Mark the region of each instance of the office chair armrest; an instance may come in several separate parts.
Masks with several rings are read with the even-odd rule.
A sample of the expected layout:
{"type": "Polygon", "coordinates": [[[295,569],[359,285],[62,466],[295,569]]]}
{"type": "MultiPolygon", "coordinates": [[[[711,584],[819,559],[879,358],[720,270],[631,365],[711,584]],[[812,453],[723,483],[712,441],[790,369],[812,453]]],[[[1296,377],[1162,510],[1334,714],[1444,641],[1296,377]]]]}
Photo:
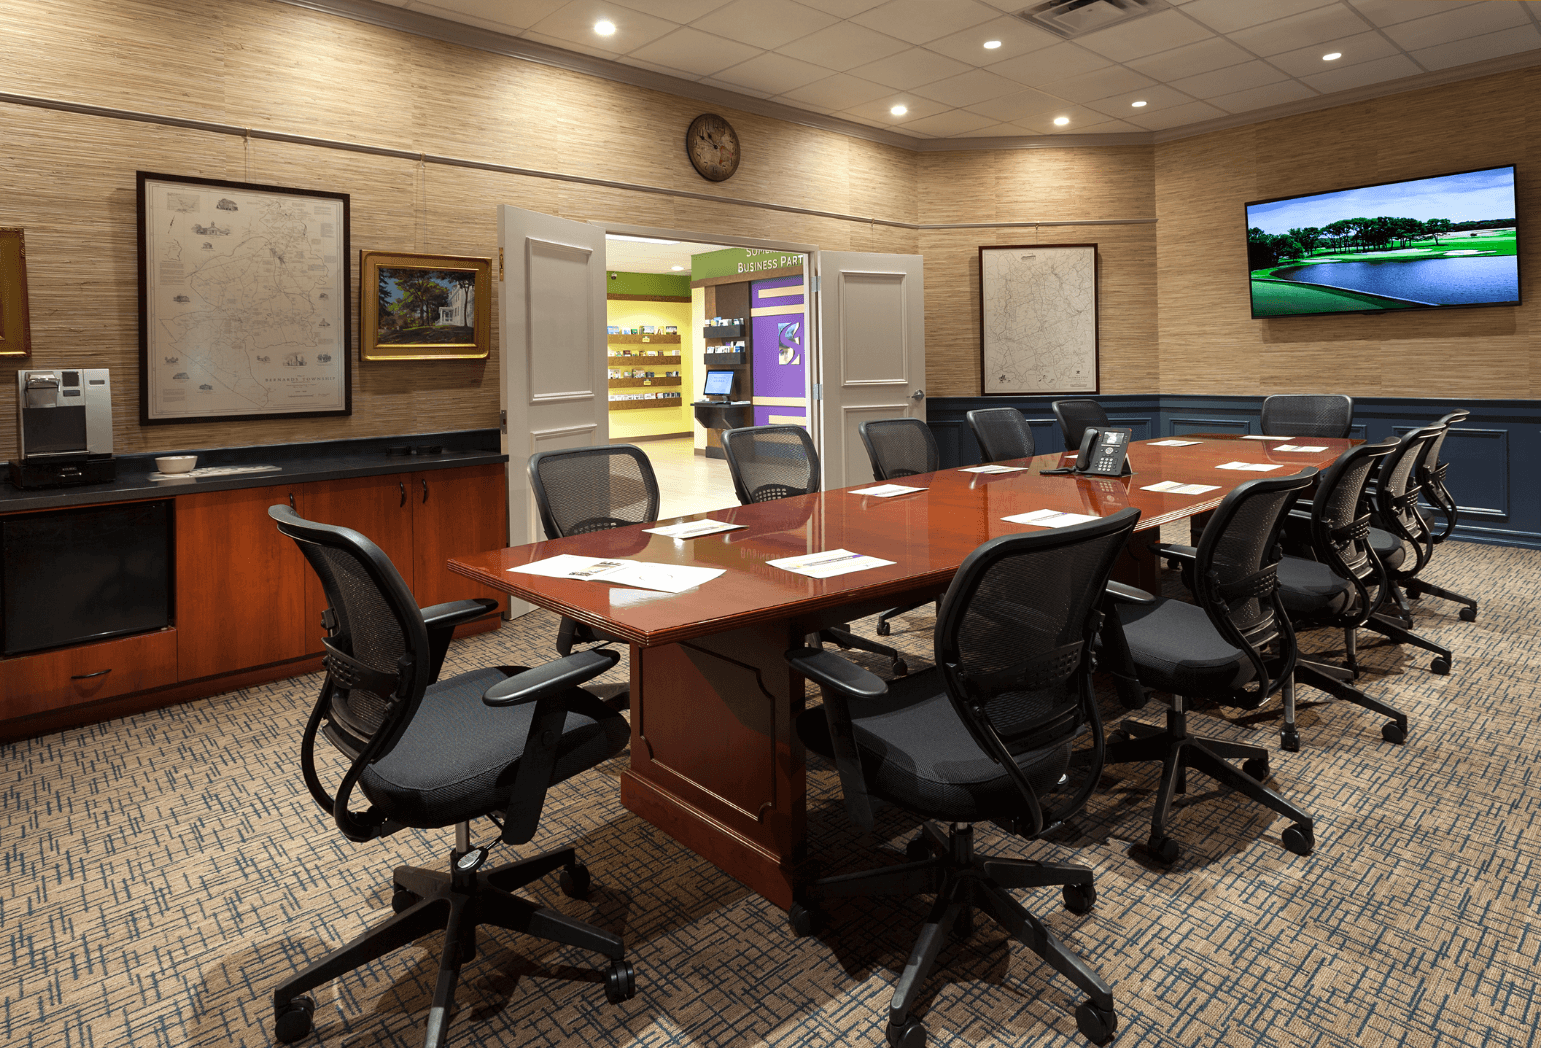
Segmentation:
{"type": "Polygon", "coordinates": [[[1117,601],[1131,604],[1146,605],[1155,604],[1156,597],[1143,589],[1110,580],[1105,587],[1105,594],[1117,601]]]}
{"type": "Polygon", "coordinates": [[[795,670],[821,687],[833,690],[850,699],[872,699],[887,695],[887,683],[872,673],[829,651],[814,648],[802,647],[787,651],[783,657],[795,670]]]}
{"type": "Polygon", "coordinates": [[[526,704],[578,685],[607,670],[619,661],[619,653],[610,649],[590,649],[573,654],[518,673],[493,686],[483,695],[483,702],[490,707],[502,707],[526,704]]]}
{"type": "Polygon", "coordinates": [[[1148,548],[1159,557],[1167,558],[1192,563],[1196,562],[1197,552],[1196,547],[1185,545],[1169,543],[1151,543],[1148,548]]]}
{"type": "Polygon", "coordinates": [[[421,611],[426,627],[431,630],[439,628],[452,628],[479,618],[495,610],[498,606],[498,602],[490,598],[478,598],[444,603],[422,608],[421,611]]]}

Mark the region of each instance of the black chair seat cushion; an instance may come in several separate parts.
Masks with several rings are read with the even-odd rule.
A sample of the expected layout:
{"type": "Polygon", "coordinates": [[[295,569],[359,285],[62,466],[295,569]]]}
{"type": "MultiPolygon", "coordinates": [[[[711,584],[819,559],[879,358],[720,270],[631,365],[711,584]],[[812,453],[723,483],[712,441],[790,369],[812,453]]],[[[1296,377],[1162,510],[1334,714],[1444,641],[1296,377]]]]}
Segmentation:
{"type": "MultiPolygon", "coordinates": [[[[1007,774],[976,743],[950,702],[940,670],[933,669],[891,681],[887,698],[851,703],[853,729],[870,793],[929,819],[968,822],[1005,818],[1023,812],[1024,800],[1007,774]]],[[[1063,777],[1071,759],[1069,742],[1017,754],[1016,759],[1041,801],[1063,777]]],[[[824,710],[818,706],[799,715],[796,728],[806,747],[832,760],[835,756],[824,710]]]]}
{"type": "Polygon", "coordinates": [[[1372,527],[1370,531],[1369,539],[1371,547],[1389,569],[1398,569],[1406,558],[1406,550],[1403,542],[1389,531],[1372,527]]]}
{"type": "Polygon", "coordinates": [[[1282,601],[1292,621],[1338,616],[1349,606],[1354,592],[1350,583],[1338,575],[1327,564],[1286,555],[1276,566],[1282,601]]]}
{"type": "MultiPolygon", "coordinates": [[[[500,668],[483,668],[430,685],[405,733],[391,752],[365,769],[359,780],[363,792],[381,813],[409,827],[436,828],[506,810],[534,712],[534,704],[494,709],[481,702],[484,692],[511,674],[500,668]]],[[[551,782],[566,779],[622,752],[630,738],[626,720],[586,690],[574,689],[568,694],[568,709],[551,782]]]]}
{"type": "Polygon", "coordinates": [[[1118,609],[1124,632],[1141,681],[1149,688],[1185,696],[1221,698],[1255,678],[1254,668],[1243,651],[1229,644],[1217,631],[1202,608],[1176,599],[1161,598],[1151,605],[1120,605],[1118,609]]]}

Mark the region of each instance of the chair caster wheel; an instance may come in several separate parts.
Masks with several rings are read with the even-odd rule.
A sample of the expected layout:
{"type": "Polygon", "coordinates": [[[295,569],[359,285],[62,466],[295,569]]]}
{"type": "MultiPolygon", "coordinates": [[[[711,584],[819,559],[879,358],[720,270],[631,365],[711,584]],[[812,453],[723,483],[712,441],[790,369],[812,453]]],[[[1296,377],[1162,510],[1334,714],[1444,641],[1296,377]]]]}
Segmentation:
{"type": "Polygon", "coordinates": [[[933,852],[928,838],[923,834],[919,834],[906,843],[905,850],[906,859],[910,862],[920,862],[932,858],[933,852]]]}
{"type": "Polygon", "coordinates": [[[1475,608],[1465,607],[1459,612],[1458,616],[1462,621],[1471,622],[1476,621],[1477,613],[1475,608]]]}
{"type": "Polygon", "coordinates": [[[1300,749],[1300,737],[1297,731],[1289,730],[1281,731],[1280,740],[1280,748],[1285,751],[1290,752],[1298,752],[1300,749]]]}
{"type": "Polygon", "coordinates": [[[391,902],[392,909],[397,915],[404,912],[421,900],[415,893],[396,885],[391,902]]]}
{"type": "Polygon", "coordinates": [[[589,896],[591,888],[591,878],[587,866],[581,863],[577,863],[571,866],[565,867],[559,873],[559,886],[564,895],[581,901],[589,896]]]}
{"type": "Polygon", "coordinates": [[[1314,847],[1314,833],[1310,827],[1296,824],[1284,829],[1282,836],[1283,843],[1287,850],[1297,855],[1306,856],[1310,854],[1314,847]]]}
{"type": "Polygon", "coordinates": [[[789,924],[794,936],[798,938],[807,937],[814,934],[823,926],[823,914],[816,909],[806,906],[801,903],[794,903],[788,913],[789,924]]]}
{"type": "Polygon", "coordinates": [[[1431,662],[1430,667],[1431,671],[1438,675],[1446,675],[1450,673],[1452,666],[1451,660],[1442,656],[1436,656],[1431,662]]]}
{"type": "Polygon", "coordinates": [[[1079,1005],[1076,1010],[1076,1019],[1078,1030],[1092,1043],[1101,1046],[1111,1041],[1117,1029],[1117,1017],[1113,1011],[1101,1009],[1088,1001],[1079,1005]]]}
{"type": "Polygon", "coordinates": [[[892,671],[896,677],[907,676],[908,670],[907,663],[901,658],[895,658],[892,663],[892,671]]]}
{"type": "Polygon", "coordinates": [[[1163,865],[1169,865],[1177,859],[1180,853],[1180,847],[1176,841],[1168,837],[1152,836],[1147,845],[1150,854],[1163,865]]]}
{"type": "Polygon", "coordinates": [[[1095,905],[1096,899],[1095,885],[1089,884],[1069,884],[1063,886],[1062,893],[1065,908],[1070,912],[1077,915],[1082,915],[1091,911],[1095,905]]]}
{"type": "MultiPolygon", "coordinates": [[[[1271,772],[1268,758],[1252,758],[1244,762],[1241,769],[1243,773],[1259,782],[1265,782],[1270,776],[1271,772]]],[[[1295,748],[1298,749],[1298,736],[1295,748]]]]}
{"type": "Polygon", "coordinates": [[[315,1005],[312,997],[302,995],[294,998],[276,1014],[275,1027],[275,1039],[281,1043],[293,1043],[305,1037],[311,1031],[315,1005]]]}
{"type": "Polygon", "coordinates": [[[1404,593],[1408,599],[1416,600],[1421,598],[1423,594],[1422,589],[1414,583],[1410,582],[1404,586],[1404,593]]]}
{"type": "Polygon", "coordinates": [[[1407,731],[1403,726],[1393,720],[1384,724],[1381,731],[1384,740],[1391,743],[1402,743],[1406,741],[1407,731]]]}
{"type": "Polygon", "coordinates": [[[1117,744],[1130,742],[1135,737],[1126,729],[1121,727],[1113,730],[1108,736],[1107,742],[1117,744]]]}
{"type": "Polygon", "coordinates": [[[897,1027],[891,1023],[887,1026],[886,1033],[887,1042],[890,1048],[925,1048],[927,1041],[927,1032],[924,1024],[912,1018],[897,1027]]]}
{"type": "Polygon", "coordinates": [[[629,961],[617,960],[605,971],[605,995],[608,1002],[613,1005],[617,1005],[636,996],[635,968],[629,961]]]}
{"type": "Polygon", "coordinates": [[[889,636],[891,633],[891,627],[889,623],[885,621],[880,621],[876,626],[875,631],[878,636],[889,636]]]}

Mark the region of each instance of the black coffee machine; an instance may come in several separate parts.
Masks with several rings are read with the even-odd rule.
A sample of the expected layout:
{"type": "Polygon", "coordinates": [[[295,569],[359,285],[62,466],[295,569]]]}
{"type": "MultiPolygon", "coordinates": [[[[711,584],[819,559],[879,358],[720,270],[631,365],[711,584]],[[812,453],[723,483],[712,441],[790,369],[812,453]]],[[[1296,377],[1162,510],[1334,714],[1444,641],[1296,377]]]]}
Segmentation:
{"type": "Polygon", "coordinates": [[[113,447],[109,369],[55,368],[17,371],[18,429],[18,453],[10,464],[10,480],[17,488],[45,488],[108,482],[116,478],[116,466],[113,447]]]}

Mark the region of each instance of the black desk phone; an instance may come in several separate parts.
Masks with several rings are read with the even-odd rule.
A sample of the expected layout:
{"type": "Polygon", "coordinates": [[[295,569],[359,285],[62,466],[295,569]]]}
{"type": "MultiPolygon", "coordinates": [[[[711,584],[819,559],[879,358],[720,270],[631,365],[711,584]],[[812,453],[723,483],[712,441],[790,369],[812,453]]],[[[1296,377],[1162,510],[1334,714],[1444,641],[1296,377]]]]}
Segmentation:
{"type": "Polygon", "coordinates": [[[1099,428],[1088,427],[1084,432],[1074,467],[1040,471],[1046,475],[1065,474],[1117,477],[1131,475],[1132,471],[1127,463],[1127,451],[1132,435],[1132,428],[1099,428]]]}

